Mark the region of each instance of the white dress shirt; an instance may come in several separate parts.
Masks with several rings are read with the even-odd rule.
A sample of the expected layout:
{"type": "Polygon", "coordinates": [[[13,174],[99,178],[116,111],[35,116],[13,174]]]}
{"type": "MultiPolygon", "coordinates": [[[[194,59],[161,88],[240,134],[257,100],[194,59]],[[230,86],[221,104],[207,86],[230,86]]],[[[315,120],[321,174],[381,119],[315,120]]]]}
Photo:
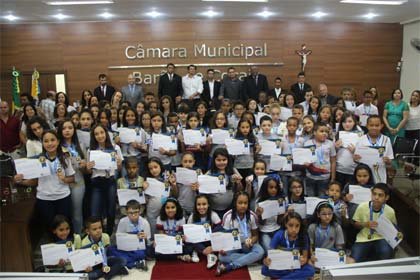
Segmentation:
{"type": "Polygon", "coordinates": [[[212,99],[214,95],[214,80],[210,81],[211,80],[208,80],[210,93],[210,99],[212,99]]]}
{"type": "MultiPolygon", "coordinates": [[[[196,93],[202,94],[203,88],[202,78],[196,75],[192,76],[194,77],[189,77],[187,74],[185,77],[184,75],[182,79],[183,93],[184,91],[182,99],[188,99],[193,95],[196,93]]],[[[198,95],[193,98],[197,99],[201,97],[198,95]]]]}

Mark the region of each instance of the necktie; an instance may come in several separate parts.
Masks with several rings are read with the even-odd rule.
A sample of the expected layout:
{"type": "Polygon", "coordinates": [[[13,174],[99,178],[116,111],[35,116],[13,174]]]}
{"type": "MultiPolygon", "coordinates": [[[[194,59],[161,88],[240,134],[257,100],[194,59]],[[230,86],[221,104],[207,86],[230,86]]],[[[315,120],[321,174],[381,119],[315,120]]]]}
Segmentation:
{"type": "Polygon", "coordinates": [[[300,84],[300,90],[303,91],[303,84],[300,84]]]}

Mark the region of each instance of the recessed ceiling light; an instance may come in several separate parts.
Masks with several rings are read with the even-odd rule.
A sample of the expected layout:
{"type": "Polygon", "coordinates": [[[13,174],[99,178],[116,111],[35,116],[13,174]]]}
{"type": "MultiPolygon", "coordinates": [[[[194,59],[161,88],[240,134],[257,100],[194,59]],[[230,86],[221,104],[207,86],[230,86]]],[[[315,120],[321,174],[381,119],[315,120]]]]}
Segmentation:
{"type": "Polygon", "coordinates": [[[218,16],[221,14],[218,12],[216,12],[212,10],[207,10],[209,11],[202,12],[201,15],[212,18],[213,17],[218,16]]]}
{"type": "Polygon", "coordinates": [[[372,19],[378,16],[378,14],[372,13],[368,13],[362,16],[367,19],[372,19]]]}
{"type": "Polygon", "coordinates": [[[44,2],[45,4],[50,5],[87,5],[104,4],[112,4],[115,2],[112,0],[100,0],[96,1],[92,0],[87,0],[89,1],[48,1],[44,2]]]}
{"type": "Polygon", "coordinates": [[[106,12],[103,13],[98,15],[101,17],[107,19],[112,18],[114,15],[110,13],[106,12]]]}
{"type": "Polygon", "coordinates": [[[312,14],[312,16],[316,18],[321,18],[329,14],[319,11],[312,14]]]}
{"type": "Polygon", "coordinates": [[[407,2],[407,0],[393,1],[367,0],[342,0],[339,2],[343,3],[360,4],[379,5],[401,5],[407,2]]]}
{"type": "Polygon", "coordinates": [[[53,17],[59,20],[63,20],[69,17],[69,16],[64,14],[58,13],[60,14],[53,15],[53,17]]]}
{"type": "Polygon", "coordinates": [[[10,21],[14,21],[18,19],[19,19],[19,18],[11,14],[8,15],[3,17],[6,19],[10,21]]]}
{"type": "Polygon", "coordinates": [[[145,14],[148,16],[154,18],[156,18],[163,15],[162,13],[156,11],[152,11],[145,14]]]}
{"type": "Polygon", "coordinates": [[[274,13],[266,10],[264,11],[263,11],[259,13],[257,13],[257,15],[262,17],[267,18],[273,15],[274,15],[274,13]]]}
{"type": "Polygon", "coordinates": [[[204,2],[252,2],[265,3],[269,1],[267,0],[201,0],[204,2]]]}

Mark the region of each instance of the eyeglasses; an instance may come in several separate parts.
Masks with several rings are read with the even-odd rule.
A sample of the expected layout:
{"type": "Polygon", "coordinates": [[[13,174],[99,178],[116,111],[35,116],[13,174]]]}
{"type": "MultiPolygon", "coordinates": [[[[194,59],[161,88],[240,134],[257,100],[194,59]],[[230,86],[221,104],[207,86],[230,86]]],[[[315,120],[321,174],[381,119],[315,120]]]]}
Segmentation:
{"type": "Polygon", "coordinates": [[[129,215],[136,215],[140,213],[140,211],[131,211],[126,213],[129,215]]]}

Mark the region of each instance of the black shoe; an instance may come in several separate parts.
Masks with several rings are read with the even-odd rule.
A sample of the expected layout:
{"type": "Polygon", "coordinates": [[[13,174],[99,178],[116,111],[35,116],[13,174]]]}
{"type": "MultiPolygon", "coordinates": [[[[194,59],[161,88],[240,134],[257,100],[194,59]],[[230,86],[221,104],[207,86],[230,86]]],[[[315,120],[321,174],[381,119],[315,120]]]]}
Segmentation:
{"type": "Polygon", "coordinates": [[[125,266],[123,266],[119,272],[119,275],[128,275],[129,273],[129,269],[125,266]]]}
{"type": "Polygon", "coordinates": [[[136,268],[138,269],[142,269],[140,270],[146,271],[148,270],[147,263],[145,260],[141,260],[137,262],[136,263],[136,268]]]}

